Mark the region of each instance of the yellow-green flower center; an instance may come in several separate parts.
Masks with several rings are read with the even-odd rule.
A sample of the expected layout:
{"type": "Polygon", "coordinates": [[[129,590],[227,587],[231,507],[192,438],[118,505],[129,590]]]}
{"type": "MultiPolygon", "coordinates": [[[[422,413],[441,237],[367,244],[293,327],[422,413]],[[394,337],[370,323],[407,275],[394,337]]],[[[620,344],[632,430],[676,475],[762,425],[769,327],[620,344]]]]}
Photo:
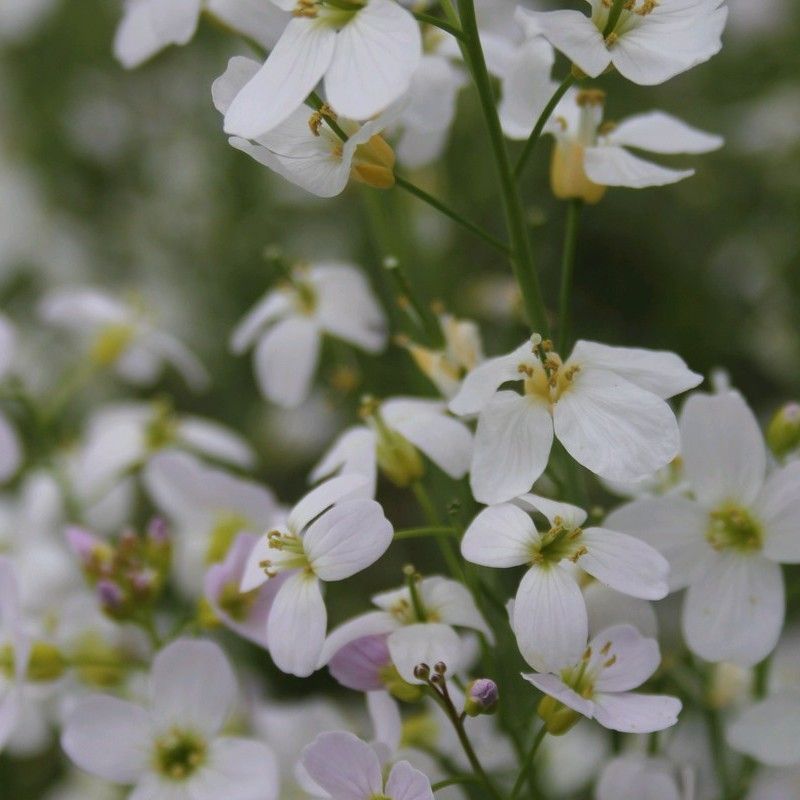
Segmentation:
{"type": "Polygon", "coordinates": [[[173,728],[169,733],[157,740],[155,748],[154,765],[157,772],[172,780],[179,781],[187,779],[203,765],[207,756],[207,745],[202,737],[192,732],[173,728]]]}
{"type": "Polygon", "coordinates": [[[760,550],[763,545],[763,530],[760,523],[745,508],[731,504],[711,512],[706,537],[711,546],[716,550],[733,550],[746,553],[760,550]]]}

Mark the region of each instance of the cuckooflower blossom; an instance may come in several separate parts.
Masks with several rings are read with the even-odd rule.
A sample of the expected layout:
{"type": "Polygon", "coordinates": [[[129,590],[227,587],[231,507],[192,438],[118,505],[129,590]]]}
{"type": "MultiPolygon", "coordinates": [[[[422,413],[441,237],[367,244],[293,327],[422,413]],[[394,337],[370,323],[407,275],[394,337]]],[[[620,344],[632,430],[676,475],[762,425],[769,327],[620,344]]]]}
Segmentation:
{"type": "Polygon", "coordinates": [[[656,550],[633,537],[604,527],[581,528],[588,516],[582,509],[529,494],[516,499],[516,504],[505,503],[484,509],[471,523],[462,539],[461,550],[465,560],[481,565],[504,568],[529,565],[517,591],[512,614],[512,625],[520,650],[528,663],[537,670],[549,672],[578,660],[585,646],[588,630],[586,602],[571,568],[574,564],[604,584],[622,593],[645,599],[661,599],[668,593],[668,563],[656,550]],[[524,509],[541,513],[549,520],[550,530],[539,533],[531,517],[524,509]]]}
{"type": "Polygon", "coordinates": [[[472,434],[463,422],[448,415],[445,402],[416,398],[392,398],[381,402],[367,398],[362,405],[362,414],[368,424],[349,428],[340,435],[310,474],[310,480],[317,481],[338,471],[342,474],[354,473],[363,475],[370,481],[374,494],[378,466],[397,486],[408,486],[421,478],[425,469],[419,454],[423,453],[452,478],[460,479],[467,473],[472,453],[472,434]]]}
{"type": "Polygon", "coordinates": [[[615,0],[590,0],[591,16],[572,10],[541,12],[522,10],[521,14],[531,19],[555,48],[565,54],[588,76],[597,77],[611,65],[625,77],[635,83],[646,85],[658,84],[709,59],[721,49],[721,34],[727,18],[726,0],[624,0],[619,16],[606,33],[615,0]]]}
{"type": "Polygon", "coordinates": [[[311,779],[333,800],[420,800],[434,800],[429,778],[406,761],[399,761],[392,768],[385,782],[379,757],[372,747],[351,733],[340,731],[320,734],[303,752],[301,763],[311,779]]]}
{"type": "Polygon", "coordinates": [[[669,760],[636,754],[631,754],[612,759],[602,768],[595,792],[595,800],[695,800],[694,777],[690,769],[686,769],[680,775],[669,760]]]}
{"type": "Polygon", "coordinates": [[[449,406],[458,415],[479,415],[471,469],[471,488],[477,500],[484,503],[503,503],[528,491],[547,466],[554,434],[575,460],[602,477],[614,480],[637,480],[667,464],[678,454],[679,440],[677,421],[665,399],[697,385],[702,380],[677,355],[667,352],[609,346],[584,340],[578,341],[566,362],[548,344],[537,337],[507,355],[488,359],[467,375],[461,388],[449,406]],[[521,381],[523,393],[499,389],[503,383],[521,381]]]}
{"type": "Polygon", "coordinates": [[[671,563],[670,591],[688,588],[683,605],[683,633],[691,650],[709,661],[732,661],[743,666],[754,666],[774,649],[783,626],[785,599],[781,563],[800,563],[800,464],[794,463],[767,473],[767,457],[763,436],[754,416],[738,392],[730,391],[711,396],[694,395],[687,400],[681,418],[682,456],[686,480],[693,497],[671,495],[658,498],[642,498],[611,513],[606,523],[644,539],[662,552],[671,563]]]}
{"type": "Polygon", "coordinates": [[[277,666],[285,672],[303,677],[310,675],[317,667],[325,639],[328,618],[320,583],[345,579],[368,567],[380,558],[391,545],[393,530],[378,503],[365,497],[369,485],[361,476],[347,475],[334,478],[318,486],[301,499],[288,516],[287,523],[265,534],[251,551],[240,587],[242,592],[250,592],[282,573],[289,573],[274,598],[267,622],[266,639],[270,653],[277,666]]]}
{"type": "Polygon", "coordinates": [[[365,120],[386,109],[406,91],[421,57],[421,35],[419,26],[410,13],[392,0],[360,0],[354,3],[342,4],[333,0],[272,0],[278,7],[295,14],[264,64],[242,89],[230,105],[225,116],[225,132],[248,139],[256,139],[275,128],[300,107],[324,75],[326,98],[336,112],[350,119],[365,120]]]}
{"type": "Polygon", "coordinates": [[[173,367],[194,391],[206,389],[209,379],[205,368],[195,355],[177,338],[155,327],[144,308],[134,303],[125,303],[99,290],[90,288],[57,290],[43,299],[39,308],[39,315],[45,323],[78,333],[89,341],[91,361],[98,366],[113,368],[121,378],[136,385],[147,385],[154,382],[165,365],[173,367]]]}
{"type": "Polygon", "coordinates": [[[562,733],[574,724],[580,715],[593,719],[608,729],[630,733],[649,733],[665,729],[675,724],[682,705],[679,699],[670,696],[642,694],[631,691],[648,679],[660,665],[659,645],[655,640],[642,637],[631,625],[618,625],[602,631],[591,640],[581,656],[574,661],[565,661],[547,673],[523,674],[523,678],[545,693],[538,710],[551,733],[562,733]]]}
{"type": "MultiPolygon", "coordinates": [[[[18,470],[22,460],[22,448],[15,429],[4,414],[0,411],[0,483],[4,482],[12,477],[18,470]]],[[[12,368],[16,346],[16,332],[11,323],[4,315],[0,314],[0,382],[7,377],[12,368]]]]}
{"type": "Polygon", "coordinates": [[[62,747],[78,767],[115,783],[136,785],[131,796],[158,800],[173,800],[178,797],[196,800],[275,800],[278,796],[278,767],[272,751],[260,741],[219,735],[237,700],[236,680],[229,664],[220,648],[212,642],[185,640],[174,641],[156,656],[150,673],[149,702],[145,707],[109,696],[91,696],[79,700],[67,717],[62,737],[62,747]]]}
{"type": "Polygon", "coordinates": [[[336,337],[372,353],[380,352],[386,345],[386,324],[384,316],[366,280],[356,267],[339,262],[325,262],[304,266],[294,266],[286,283],[267,293],[239,324],[232,334],[231,347],[234,353],[240,354],[255,345],[254,359],[256,375],[261,391],[266,398],[284,407],[296,407],[307,397],[318,361],[322,337],[326,334],[336,337]]]}

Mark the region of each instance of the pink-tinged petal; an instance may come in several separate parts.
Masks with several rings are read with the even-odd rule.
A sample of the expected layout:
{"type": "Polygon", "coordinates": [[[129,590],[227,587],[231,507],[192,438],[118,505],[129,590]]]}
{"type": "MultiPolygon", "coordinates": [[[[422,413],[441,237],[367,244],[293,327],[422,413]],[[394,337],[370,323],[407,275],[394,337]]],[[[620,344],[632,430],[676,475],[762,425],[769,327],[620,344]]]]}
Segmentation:
{"type": "Polygon", "coordinates": [[[655,672],[661,661],[659,647],[656,640],[642,636],[638,630],[631,625],[623,624],[613,626],[598,633],[590,643],[592,654],[592,666],[599,672],[594,686],[598,692],[622,692],[629,691],[640,686],[655,672]]]}
{"type": "Polygon", "coordinates": [[[400,748],[401,744],[403,723],[398,703],[385,691],[372,691],[367,694],[367,707],[373,730],[374,742],[382,745],[387,748],[390,754],[396,753],[400,748]]]}
{"type": "Polygon", "coordinates": [[[328,668],[332,677],[343,686],[360,692],[374,692],[384,689],[384,684],[381,675],[382,670],[392,663],[387,641],[388,634],[361,637],[352,641],[337,650],[328,662],[328,668]]]}
{"type": "Polygon", "coordinates": [[[292,574],[281,587],[273,603],[267,626],[267,637],[270,653],[276,665],[284,672],[305,678],[316,670],[324,642],[327,623],[327,614],[318,579],[302,570],[292,574]]]}
{"type": "Polygon", "coordinates": [[[433,800],[433,794],[430,781],[427,776],[413,767],[406,761],[400,761],[394,765],[389,775],[386,785],[386,795],[393,800],[433,800]]]}
{"type": "Polygon", "coordinates": [[[320,734],[302,753],[301,762],[311,779],[336,800],[365,800],[383,794],[383,783],[380,764],[377,755],[371,747],[351,733],[338,731],[320,734]]]}
{"type": "Polygon", "coordinates": [[[108,696],[94,696],[79,700],[66,719],[61,741],[63,749],[76,765],[90,773],[117,783],[133,783],[147,768],[152,757],[153,735],[149,714],[140,706],[108,696]]]}
{"type": "Polygon", "coordinates": [[[369,483],[362,475],[349,474],[335,477],[324,482],[307,493],[295,506],[289,515],[288,526],[292,532],[299,533],[313,520],[334,504],[356,498],[369,498],[369,483]]]}
{"type": "Polygon", "coordinates": [[[681,701],[674,697],[659,695],[647,695],[630,693],[612,694],[598,693],[594,699],[595,710],[594,717],[598,723],[609,729],[622,732],[642,734],[663,730],[676,724],[682,707],[681,701]]]}
{"type": "Polygon", "coordinates": [[[683,613],[683,628],[687,643],[692,651],[709,661],[732,661],[742,666],[753,666],[767,656],[777,644],[783,625],[785,610],[785,596],[783,575],[780,566],[769,561],[758,554],[741,554],[734,552],[724,552],[714,559],[706,573],[690,586],[685,599],[683,613]]]}
{"type": "Polygon", "coordinates": [[[560,678],[553,674],[543,673],[522,674],[523,678],[541,691],[588,718],[592,718],[594,711],[594,705],[592,701],[580,696],[563,682],[560,678]]]}
{"type": "Polygon", "coordinates": [[[768,478],[753,507],[753,512],[763,525],[764,533],[764,554],[769,558],[781,563],[800,563],[800,462],[795,462],[785,467],[775,470],[768,478]]]}
{"type": "Polygon", "coordinates": [[[800,765],[800,752],[797,745],[800,740],[800,696],[793,692],[782,692],[754,704],[741,713],[729,728],[726,735],[729,745],[737,751],[750,756],[769,766],[780,767],[800,765]]]}
{"type": "Polygon", "coordinates": [[[503,503],[485,509],[478,514],[468,527],[461,542],[461,552],[464,558],[471,563],[494,567],[513,567],[527,563],[531,558],[532,548],[538,539],[538,534],[531,517],[519,508],[509,503],[503,503]]]}
{"type": "Polygon", "coordinates": [[[267,745],[254,740],[231,737],[220,737],[211,744],[206,765],[192,779],[190,785],[191,800],[278,800],[280,787],[278,762],[273,752],[267,745]]]}
{"type": "Polygon", "coordinates": [[[382,611],[373,611],[356,617],[344,623],[333,630],[327,638],[320,657],[319,667],[325,666],[337,652],[348,644],[360,638],[388,634],[399,627],[397,620],[389,613],[382,611]]]}
{"type": "Polygon", "coordinates": [[[302,105],[328,68],[333,58],[337,35],[333,28],[310,19],[294,18],[289,23],[279,41],[260,70],[245,86],[230,105],[225,118],[225,132],[248,139],[256,139],[276,127],[302,105]]]}

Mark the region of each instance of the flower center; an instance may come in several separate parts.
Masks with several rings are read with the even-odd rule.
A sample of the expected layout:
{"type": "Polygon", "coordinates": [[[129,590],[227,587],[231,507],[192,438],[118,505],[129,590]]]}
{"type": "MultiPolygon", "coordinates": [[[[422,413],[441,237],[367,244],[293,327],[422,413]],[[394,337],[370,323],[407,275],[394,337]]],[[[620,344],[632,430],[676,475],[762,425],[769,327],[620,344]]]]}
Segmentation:
{"type": "MultiPolygon", "coordinates": [[[[660,0],[626,0],[612,31],[606,36],[606,43],[609,48],[613,46],[620,37],[640,24],[642,20],[654,11],[660,4],[660,0]]],[[[615,0],[602,0],[595,10],[592,18],[595,25],[601,32],[605,31],[615,0]]]]}
{"type": "Polygon", "coordinates": [[[274,530],[267,534],[269,548],[276,551],[276,559],[264,559],[258,564],[264,571],[268,578],[275,577],[279,572],[297,569],[311,569],[301,540],[296,534],[274,530]]]}
{"type": "Polygon", "coordinates": [[[210,536],[206,556],[206,564],[218,563],[224,559],[238,533],[248,528],[250,524],[243,516],[231,513],[224,513],[219,515],[210,536]]]}
{"type": "Polygon", "coordinates": [[[231,581],[225,584],[222,588],[218,598],[218,602],[221,609],[225,611],[234,621],[241,622],[246,620],[257,598],[259,593],[257,589],[247,592],[242,593],[239,589],[239,583],[231,581]]]}
{"type": "Polygon", "coordinates": [[[582,368],[577,364],[564,364],[559,354],[552,350],[552,342],[535,337],[532,349],[533,354],[537,356],[538,362],[523,362],[518,365],[518,371],[524,382],[524,388],[525,394],[536,398],[543,399],[551,405],[557,403],[561,396],[572,387],[575,378],[582,368]]]}
{"type": "Polygon", "coordinates": [[[367,0],[298,0],[293,11],[293,16],[314,19],[328,26],[340,29],[346,25],[366,4],[367,0]]]}
{"type": "Polygon", "coordinates": [[[116,362],[130,346],[135,336],[135,330],[131,325],[123,324],[112,324],[103,328],[96,337],[91,347],[90,356],[92,362],[102,367],[110,366],[116,362]]]}
{"type": "Polygon", "coordinates": [[[741,552],[753,552],[761,549],[763,545],[763,531],[760,523],[751,516],[747,509],[734,505],[728,505],[711,512],[709,526],[706,532],[706,537],[710,545],[716,550],[730,549],[741,552]]]}
{"type": "Polygon", "coordinates": [[[558,564],[564,559],[568,559],[575,563],[588,552],[586,547],[580,543],[583,531],[580,527],[572,528],[567,527],[561,518],[556,517],[550,530],[540,536],[538,541],[531,547],[531,564],[535,566],[544,566],[558,564]]]}
{"type": "Polygon", "coordinates": [[[178,729],[174,729],[156,741],[154,758],[156,771],[172,780],[184,780],[191,776],[206,760],[207,750],[206,742],[195,733],[178,729]]]}

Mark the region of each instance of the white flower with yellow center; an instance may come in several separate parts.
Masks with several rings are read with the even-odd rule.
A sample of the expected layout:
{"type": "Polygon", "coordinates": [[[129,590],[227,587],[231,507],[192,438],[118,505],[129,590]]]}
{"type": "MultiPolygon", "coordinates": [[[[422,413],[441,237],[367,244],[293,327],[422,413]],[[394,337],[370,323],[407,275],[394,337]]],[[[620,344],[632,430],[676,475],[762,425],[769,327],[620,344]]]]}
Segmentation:
{"type": "Polygon", "coordinates": [[[365,120],[386,109],[406,91],[421,57],[421,35],[419,26],[410,13],[392,0],[271,0],[279,7],[295,14],[264,64],[235,97],[225,115],[225,131],[230,134],[254,140],[274,129],[300,107],[324,75],[326,98],[333,108],[344,117],[355,120],[365,120]]]}
{"type": "MultiPolygon", "coordinates": [[[[0,411],[0,483],[10,479],[17,471],[22,461],[22,448],[17,432],[5,415],[0,411]]],[[[4,315],[0,314],[0,382],[9,375],[12,369],[16,348],[16,332],[11,323],[4,315]]]]}
{"type": "Polygon", "coordinates": [[[631,536],[606,527],[582,527],[588,515],[580,508],[530,494],[511,502],[485,508],[470,524],[462,540],[461,551],[467,561],[488,567],[507,568],[526,565],[528,569],[519,585],[511,614],[511,620],[520,650],[530,665],[541,671],[551,671],[562,664],[578,659],[585,646],[588,632],[587,608],[573,565],[588,573],[602,583],[626,595],[651,600],[663,598],[667,593],[668,562],[652,547],[631,536]],[[542,513],[550,525],[549,530],[540,533],[528,511],[542,513]]]}
{"type": "MultiPolygon", "coordinates": [[[[272,130],[251,140],[235,136],[230,138],[230,144],[296,185],[320,197],[332,197],[342,193],[351,179],[378,188],[389,188],[394,185],[395,152],[379,134],[397,116],[398,110],[393,108],[362,125],[344,118],[337,118],[329,108],[316,113],[302,104],[272,130]],[[330,125],[331,120],[346,138],[342,138],[330,125]]],[[[240,90],[259,69],[258,63],[245,57],[233,57],[226,72],[213,83],[212,92],[215,107],[224,115],[240,90]]]]}
{"type": "Polygon", "coordinates": [[[347,475],[331,479],[312,490],[291,511],[286,524],[266,533],[250,554],[240,588],[242,592],[249,592],[282,573],[288,573],[274,599],[267,622],[266,641],[273,660],[282,671],[302,677],[308,676],[317,669],[327,630],[327,614],[322,591],[322,583],[343,580],[370,566],[385,553],[392,541],[393,529],[378,503],[365,497],[370,486],[361,476],[347,475]]]}
{"type": "Polygon", "coordinates": [[[151,800],[174,800],[179,797],[199,800],[277,800],[279,793],[277,762],[272,752],[263,742],[220,734],[238,699],[236,680],[226,657],[217,645],[207,641],[180,639],[165,647],[155,658],[150,675],[149,703],[145,706],[103,695],[79,699],[67,717],[62,735],[62,748],[78,767],[114,783],[135,785],[130,797],[151,800]]]}
{"type": "Polygon", "coordinates": [[[721,49],[721,34],[727,18],[726,0],[624,0],[618,17],[614,20],[611,16],[615,0],[590,0],[591,16],[572,10],[546,12],[520,11],[535,22],[552,45],[567,56],[588,76],[597,77],[611,65],[626,78],[641,85],[658,84],[709,59],[721,49]]]}
{"type": "Polygon", "coordinates": [[[678,425],[666,399],[697,385],[703,378],[689,370],[681,358],[668,352],[610,346],[579,340],[566,362],[547,343],[535,337],[507,355],[489,359],[468,374],[449,408],[459,415],[479,414],[471,470],[471,488],[477,500],[488,504],[504,502],[527,492],[547,467],[554,434],[574,459],[603,478],[626,481],[641,479],[670,462],[677,455],[679,444],[678,425]],[[521,382],[522,392],[499,389],[506,382],[521,382]]]}
{"type": "Polygon", "coordinates": [[[732,661],[742,666],[753,666],[767,656],[777,643],[784,622],[785,596],[781,563],[800,563],[800,462],[767,472],[767,452],[756,418],[738,392],[730,391],[714,395],[690,396],[681,415],[681,441],[684,472],[691,497],[675,495],[640,499],[613,512],[606,523],[643,539],[661,551],[671,564],[671,592],[687,588],[683,609],[683,631],[690,650],[709,661],[732,661]]]}
{"type": "Polygon", "coordinates": [[[380,352],[385,346],[387,337],[385,317],[372,292],[368,282],[355,266],[337,262],[323,262],[296,266],[289,272],[286,282],[266,294],[235,328],[231,340],[231,349],[238,355],[255,346],[254,358],[256,375],[261,391],[266,398],[284,407],[297,407],[308,396],[318,360],[323,335],[332,335],[371,353],[380,352]]]}

